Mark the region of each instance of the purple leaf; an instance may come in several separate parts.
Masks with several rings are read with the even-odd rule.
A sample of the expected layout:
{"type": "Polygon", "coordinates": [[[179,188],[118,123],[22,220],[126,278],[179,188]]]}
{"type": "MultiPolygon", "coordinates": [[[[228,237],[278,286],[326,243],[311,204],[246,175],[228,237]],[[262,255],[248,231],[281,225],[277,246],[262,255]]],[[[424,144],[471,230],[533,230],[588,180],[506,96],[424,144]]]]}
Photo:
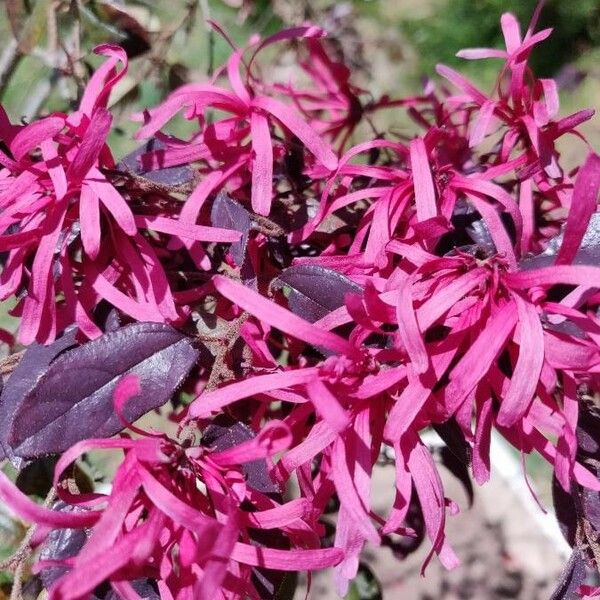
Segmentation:
{"type": "Polygon", "coordinates": [[[117,382],[124,374],[136,374],[140,379],[141,393],[124,407],[124,417],[131,422],[167,402],[182,383],[199,356],[199,350],[192,345],[191,339],[167,325],[155,323],[133,323],[67,352],[55,360],[33,387],[28,387],[25,394],[13,404],[16,411],[10,430],[8,441],[15,455],[28,458],[64,451],[77,441],[91,437],[109,437],[124,428],[113,407],[113,392],[117,382]]]}
{"type": "Polygon", "coordinates": [[[585,564],[578,550],[574,550],[561,575],[557,587],[549,600],[578,600],[582,597],[577,593],[577,589],[585,582],[586,570],[585,564]]]}
{"type": "Polygon", "coordinates": [[[442,463],[462,484],[468,499],[469,507],[472,507],[474,499],[474,492],[472,483],[467,464],[458,458],[454,452],[446,446],[443,446],[440,451],[440,458],[442,463]]]}
{"type": "MultiPolygon", "coordinates": [[[[63,560],[76,556],[88,539],[90,532],[82,529],[54,529],[48,534],[41,547],[40,560],[63,560]]],[[[140,596],[146,600],[161,600],[150,579],[140,579],[132,582],[132,586],[140,596]]],[[[50,588],[55,581],[68,571],[68,567],[48,567],[40,571],[40,577],[45,588],[50,588]]],[[[120,596],[107,585],[101,585],[90,595],[90,600],[119,600],[120,596]]],[[[55,504],[54,509],[64,511],[81,511],[86,509],[71,506],[60,501],[55,504]]]]}
{"type": "Polygon", "coordinates": [[[460,427],[453,417],[446,422],[432,425],[434,429],[444,442],[450,451],[454,454],[456,458],[466,466],[471,466],[471,447],[465,439],[460,427]]]}
{"type": "MultiPolygon", "coordinates": [[[[209,446],[218,452],[224,451],[241,443],[249,440],[255,437],[254,432],[247,426],[240,422],[229,422],[222,418],[209,425],[203,432],[203,445],[209,446]]],[[[262,460],[256,460],[242,464],[242,470],[247,479],[248,485],[261,492],[267,494],[279,494],[280,490],[273,482],[269,476],[266,461],[262,460]]]]}
{"type": "Polygon", "coordinates": [[[575,546],[577,526],[577,512],[575,503],[571,495],[565,491],[555,477],[553,477],[552,486],[553,503],[556,516],[560,530],[568,544],[572,547],[575,546]]]}
{"type": "Polygon", "coordinates": [[[221,192],[217,196],[212,206],[211,213],[211,224],[215,227],[230,229],[241,232],[243,237],[237,242],[231,244],[230,251],[233,258],[237,265],[241,267],[245,262],[249,233],[252,227],[252,222],[250,214],[243,206],[236,201],[232,199],[225,193],[221,192]]]}
{"type": "Polygon", "coordinates": [[[189,183],[193,180],[194,174],[193,170],[188,165],[169,167],[157,169],[148,169],[144,167],[141,160],[143,155],[150,152],[162,149],[166,145],[154,138],[124,157],[117,166],[118,169],[129,171],[146,179],[154,183],[166,186],[177,186],[189,183]]]}
{"type": "MultiPolygon", "coordinates": [[[[221,415],[203,431],[202,443],[218,452],[226,450],[255,437],[254,432],[245,424],[221,415]]],[[[252,581],[263,600],[287,600],[293,597],[296,584],[295,574],[282,572],[263,568],[253,568],[252,581]]],[[[266,460],[255,460],[240,465],[249,486],[281,502],[282,498],[278,487],[274,484],[269,475],[266,460]]],[[[251,537],[256,544],[274,548],[289,549],[289,541],[276,530],[253,530],[251,537]]]]}
{"type": "Polygon", "coordinates": [[[27,394],[34,388],[53,360],[64,351],[76,345],[76,330],[70,330],[52,344],[45,346],[35,343],[27,348],[19,363],[4,386],[0,399],[0,453],[13,457],[8,444],[8,435],[19,405],[27,394]]]}
{"type": "MultiPolygon", "coordinates": [[[[41,547],[40,560],[62,560],[76,556],[83,546],[87,538],[85,531],[82,529],[54,529],[49,533],[41,547]]],[[[40,574],[44,587],[48,588],[60,577],[67,571],[67,567],[49,567],[41,570],[40,574]]],[[[87,509],[72,506],[60,501],[53,506],[53,509],[63,511],[75,511],[79,512],[87,509]]]]}
{"type": "MultiPolygon", "coordinates": [[[[590,219],[586,230],[578,250],[574,256],[572,263],[578,265],[596,265],[600,264],[600,213],[594,213],[590,219]]],[[[525,257],[521,262],[519,266],[523,269],[536,269],[554,264],[563,242],[564,233],[561,233],[550,240],[544,252],[538,255],[525,257]]]]}
{"type": "Polygon", "coordinates": [[[290,310],[296,314],[311,322],[317,321],[336,309],[344,305],[345,296],[349,293],[362,294],[362,288],[357,284],[338,272],[316,265],[300,264],[285,269],[274,282],[276,287],[287,286],[290,290],[288,301],[290,310]]]}

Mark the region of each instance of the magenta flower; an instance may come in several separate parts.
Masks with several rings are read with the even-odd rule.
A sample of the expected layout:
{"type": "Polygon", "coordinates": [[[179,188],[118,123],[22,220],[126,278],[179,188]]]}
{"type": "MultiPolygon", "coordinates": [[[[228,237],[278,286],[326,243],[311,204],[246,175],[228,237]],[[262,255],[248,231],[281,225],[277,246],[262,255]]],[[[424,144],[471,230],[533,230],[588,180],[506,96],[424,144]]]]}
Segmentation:
{"type": "MultiPolygon", "coordinates": [[[[219,592],[229,599],[260,598],[251,579],[253,567],[283,570],[310,570],[338,564],[343,555],[338,549],[320,549],[309,502],[300,499],[281,504],[246,484],[239,466],[248,462],[268,458],[286,448],[291,441],[289,429],[284,423],[273,421],[255,437],[228,450],[216,451],[197,446],[183,447],[163,434],[149,434],[134,428],[143,437],[88,440],[75,445],[60,458],[55,470],[55,484],[63,501],[80,509],[68,512],[42,509],[21,494],[4,476],[0,475],[0,494],[22,517],[50,527],[91,527],[77,556],[64,560],[42,560],[36,564],[36,571],[58,566],[67,567],[67,572],[52,585],[49,597],[53,600],[74,600],[85,597],[103,582],[108,581],[116,592],[124,597],[137,597],[130,581],[148,576],[156,581],[162,598],[208,598],[219,592]],[[124,458],[113,480],[110,494],[70,494],[59,485],[62,473],[74,460],[93,449],[122,449],[124,458]],[[259,547],[252,543],[252,529],[265,530],[276,529],[290,541],[291,549],[259,547]]],[[[140,392],[136,377],[122,379],[115,393],[115,406],[119,412],[129,398],[140,392]]]]}
{"type": "Polygon", "coordinates": [[[9,252],[0,280],[0,295],[5,299],[24,288],[28,291],[15,311],[22,318],[18,337],[22,343],[51,341],[70,324],[75,322],[87,337],[96,337],[101,331],[94,322],[93,312],[100,299],[105,299],[131,317],[145,321],[178,322],[182,314],[175,301],[156,251],[139,230],[151,230],[177,238],[217,242],[232,242],[239,238],[240,233],[180,223],[171,214],[134,214],[129,202],[107,177],[106,173],[115,169],[115,162],[106,144],[112,118],[106,107],[110,90],[127,72],[126,54],[118,47],[100,46],[96,52],[109,57],[89,81],[78,111],[69,116],[56,114],[26,126],[14,127],[6,121],[0,135],[6,141],[11,156],[1,155],[3,168],[0,172],[0,226],[3,233],[0,237],[0,249],[9,252]],[[117,74],[115,69],[119,62],[124,66],[117,74]],[[31,268],[26,263],[33,256],[31,268]]]}
{"type": "Polygon", "coordinates": [[[273,143],[276,139],[272,132],[273,127],[283,127],[284,136],[295,135],[321,165],[330,171],[337,167],[337,158],[329,146],[293,107],[261,92],[259,81],[252,77],[251,66],[257,53],[265,47],[283,39],[321,37],[325,32],[313,25],[286,30],[263,41],[255,40],[250,45],[254,50],[247,67],[243,60],[244,50],[236,50],[228,60],[226,73],[231,90],[211,84],[201,85],[190,84],[177,90],[161,105],[135,118],[146,122],[136,137],[145,138],[154,134],[183,108],[187,107],[186,118],[198,120],[202,131],[188,144],[173,143],[173,147],[162,151],[154,158],[162,166],[186,163],[196,160],[214,158],[219,164],[217,172],[200,185],[186,206],[181,218],[193,224],[207,195],[219,188],[232,174],[243,170],[244,176],[251,173],[251,207],[259,215],[269,215],[273,190],[273,172],[274,152],[286,150],[280,146],[273,149],[273,143]],[[210,109],[218,109],[234,115],[205,127],[205,112],[210,109]],[[246,66],[246,81],[242,76],[240,68],[246,66]],[[250,144],[241,144],[250,135],[250,144]],[[219,149],[229,147],[226,153],[219,149]]]}

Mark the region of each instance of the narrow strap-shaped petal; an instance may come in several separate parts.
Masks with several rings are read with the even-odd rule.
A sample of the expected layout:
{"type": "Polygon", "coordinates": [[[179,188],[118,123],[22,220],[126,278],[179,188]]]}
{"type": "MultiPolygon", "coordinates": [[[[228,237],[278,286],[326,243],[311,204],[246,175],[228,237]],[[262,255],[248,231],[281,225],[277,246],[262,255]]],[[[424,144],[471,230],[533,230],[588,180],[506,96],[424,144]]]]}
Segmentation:
{"type": "Polygon", "coordinates": [[[80,216],[80,223],[81,239],[83,247],[86,253],[91,259],[95,259],[99,253],[101,233],[100,228],[100,215],[99,200],[97,195],[88,185],[84,184],[81,188],[79,208],[80,216]]]}
{"type": "Polygon", "coordinates": [[[251,116],[251,128],[252,148],[254,153],[254,157],[252,169],[252,179],[251,200],[252,208],[258,214],[267,216],[270,211],[273,183],[273,152],[272,143],[269,125],[267,118],[262,114],[255,110],[251,116]]]}
{"type": "Polygon", "coordinates": [[[415,200],[418,221],[423,221],[437,216],[437,211],[436,194],[425,144],[423,138],[415,138],[410,143],[410,157],[415,195],[415,200]]]}
{"type": "Polygon", "coordinates": [[[42,155],[46,164],[54,188],[56,199],[60,200],[66,195],[68,187],[67,176],[63,166],[61,157],[59,157],[56,143],[52,140],[48,139],[41,142],[40,146],[42,150],[42,155]]]}
{"type": "Polygon", "coordinates": [[[264,459],[282,451],[287,450],[291,444],[292,440],[292,435],[289,427],[285,422],[278,420],[273,420],[268,422],[254,438],[241,443],[219,452],[215,452],[211,454],[211,459],[216,463],[220,465],[234,465],[241,464],[260,459],[264,459]]]}
{"type": "Polygon", "coordinates": [[[444,65],[438,64],[436,66],[436,70],[439,75],[443,77],[462,90],[474,100],[477,104],[481,105],[485,103],[488,99],[486,95],[478,89],[464,77],[454,70],[444,65]]]}
{"type": "Polygon", "coordinates": [[[433,545],[431,552],[425,560],[421,569],[422,575],[431,558],[433,552],[437,553],[443,565],[448,569],[453,569],[461,563],[445,538],[444,528],[445,524],[445,503],[442,483],[430,452],[419,440],[410,453],[408,460],[408,468],[412,476],[416,491],[421,505],[427,533],[433,545]]]}
{"type": "Polygon", "coordinates": [[[412,478],[407,465],[407,460],[408,456],[405,456],[403,447],[400,439],[396,439],[393,443],[395,463],[395,497],[393,506],[382,530],[383,534],[395,533],[401,527],[405,525],[405,520],[410,507],[412,492],[412,478]]]}
{"type": "Polygon", "coordinates": [[[274,529],[286,526],[299,519],[306,519],[314,510],[312,504],[307,498],[298,498],[272,508],[254,512],[241,512],[241,518],[242,522],[251,527],[256,527],[262,529],[274,529]]]}
{"type": "Polygon", "coordinates": [[[91,282],[92,288],[103,298],[113,305],[138,321],[163,322],[164,318],[158,312],[155,306],[140,303],[124,293],[116,287],[101,274],[96,271],[93,267],[89,266],[87,272],[87,276],[91,282]]]}
{"type": "Polygon", "coordinates": [[[448,311],[460,300],[484,282],[486,275],[481,269],[463,274],[443,287],[443,293],[434,295],[425,302],[417,309],[416,314],[419,325],[422,331],[426,331],[430,327],[443,315],[448,311]]]}
{"type": "Polygon", "coordinates": [[[51,231],[41,239],[32,266],[32,278],[24,304],[21,325],[19,331],[19,339],[24,344],[29,344],[43,335],[41,328],[43,318],[49,319],[49,311],[55,311],[53,279],[51,270],[55,252],[65,217],[65,213],[63,209],[64,204],[56,206],[54,211],[47,218],[51,231]]]}
{"type": "Polygon", "coordinates": [[[189,530],[199,532],[208,528],[222,529],[222,525],[215,519],[198,510],[182,500],[160,482],[145,468],[140,466],[138,471],[142,486],[156,507],[174,521],[189,530]]]}
{"type": "Polygon", "coordinates": [[[469,145],[471,148],[475,147],[483,141],[489,130],[495,110],[495,102],[491,100],[488,100],[481,106],[473,123],[469,139],[469,145]]]}
{"type": "Polygon", "coordinates": [[[126,75],[128,68],[128,61],[126,53],[121,47],[111,44],[102,44],[93,49],[96,54],[109,57],[108,59],[95,71],[87,85],[80,103],[79,110],[90,117],[96,107],[106,108],[109,98],[110,93],[116,84],[126,75]],[[123,65],[122,69],[116,74],[115,67],[119,62],[123,65]]]}
{"type": "Polygon", "coordinates": [[[474,60],[492,58],[506,59],[509,54],[505,51],[497,49],[483,48],[467,48],[461,50],[456,53],[456,57],[470,60],[474,60]]]}
{"type": "Polygon", "coordinates": [[[337,548],[282,550],[270,548],[259,547],[241,542],[237,542],[231,554],[232,559],[238,562],[252,566],[261,567],[283,571],[302,571],[323,569],[337,565],[343,558],[343,551],[337,548]]]}
{"type": "Polygon", "coordinates": [[[330,426],[335,432],[340,432],[347,428],[350,423],[348,415],[336,397],[322,381],[318,377],[314,377],[307,382],[306,387],[309,397],[317,412],[330,426]]]}
{"type": "Polygon", "coordinates": [[[341,354],[355,356],[359,353],[358,349],[344,339],[337,335],[319,328],[299,317],[290,311],[267,299],[253,290],[224,276],[217,275],[213,277],[213,283],[218,292],[263,322],[305,342],[315,346],[321,346],[341,354]]]}
{"type": "Polygon", "coordinates": [[[13,139],[10,145],[11,152],[16,160],[20,161],[32,150],[39,146],[45,140],[51,139],[59,133],[65,126],[65,120],[64,116],[58,115],[53,115],[41,119],[25,127],[18,132],[13,139]]]}
{"type": "Polygon", "coordinates": [[[210,550],[210,558],[204,566],[202,579],[194,586],[194,593],[196,598],[209,600],[219,596],[215,596],[220,592],[228,570],[228,565],[231,555],[239,536],[239,516],[236,509],[232,509],[224,526],[219,532],[219,535],[215,537],[215,541],[210,550]]]}
{"type": "Polygon", "coordinates": [[[97,522],[102,513],[92,511],[75,513],[76,512],[63,512],[47,509],[33,502],[14,485],[2,471],[0,471],[0,499],[12,510],[22,518],[33,523],[54,528],[78,528],[91,526],[97,522]]]}
{"type": "Polygon", "coordinates": [[[92,168],[86,182],[95,193],[124,232],[132,236],[137,233],[137,228],[132,211],[126,201],[121,195],[105,177],[96,169],[92,168]]]}
{"type": "MultiPolygon", "coordinates": [[[[504,437],[520,451],[525,441],[530,447],[538,451],[543,458],[547,460],[550,464],[554,464],[556,457],[556,448],[551,441],[546,438],[537,428],[533,427],[529,424],[528,430],[522,436],[513,428],[502,428],[501,432],[504,437]]],[[[600,479],[593,473],[584,466],[576,461],[573,467],[573,475],[576,482],[585,487],[595,491],[600,492],[600,479]]]]}
{"type": "Polygon", "coordinates": [[[518,359],[511,378],[509,387],[501,403],[497,419],[498,423],[504,426],[511,426],[523,416],[528,408],[537,387],[544,359],[544,335],[539,316],[534,306],[522,299],[517,293],[512,296],[517,307],[519,322],[518,326],[520,342],[518,359]]]}
{"type": "Polygon", "coordinates": [[[222,242],[226,243],[238,241],[242,234],[238,231],[214,227],[196,225],[165,217],[150,215],[135,215],[134,220],[137,226],[141,228],[149,229],[183,238],[199,241],[212,242],[222,242]]]}
{"type": "Polygon", "coordinates": [[[285,371],[263,375],[259,375],[239,381],[217,389],[200,394],[190,405],[188,414],[188,418],[206,417],[214,411],[219,410],[241,399],[262,393],[306,383],[319,374],[317,368],[308,368],[285,371]]]}
{"type": "Polygon", "coordinates": [[[512,302],[508,302],[491,317],[486,326],[450,374],[450,381],[445,391],[446,405],[451,415],[486,374],[504,347],[517,321],[517,311],[515,306],[512,302]]]}
{"type": "Polygon", "coordinates": [[[327,447],[337,438],[338,434],[332,430],[326,421],[319,421],[313,426],[304,440],[286,453],[275,467],[274,472],[279,480],[287,481],[290,473],[302,465],[310,461],[327,447]]]}
{"type": "Polygon", "coordinates": [[[421,330],[420,330],[413,304],[412,289],[414,277],[410,275],[400,283],[398,290],[397,313],[398,323],[399,327],[398,331],[416,373],[420,374],[426,372],[429,366],[429,358],[421,330]]]}
{"type": "Polygon", "coordinates": [[[571,198],[571,204],[564,231],[563,240],[556,259],[556,264],[568,264],[574,259],[584,236],[590,219],[597,209],[598,195],[600,188],[600,156],[591,152],[577,174],[571,198]]]}
{"type": "Polygon", "coordinates": [[[519,22],[513,14],[508,12],[501,15],[501,26],[506,46],[508,53],[513,53],[521,46],[521,35],[519,22]]]}
{"type": "MultiPolygon", "coordinates": [[[[335,467],[332,471],[337,493],[341,503],[352,517],[353,525],[365,539],[375,544],[379,544],[380,536],[369,518],[369,505],[365,502],[368,498],[362,498],[362,490],[358,489],[357,484],[353,476],[356,476],[355,469],[363,469],[353,459],[360,443],[356,439],[356,435],[351,429],[344,438],[338,438],[333,442],[332,457],[335,467]]],[[[365,469],[369,465],[364,465],[365,469]]]]}
{"type": "Polygon", "coordinates": [[[253,105],[264,110],[272,115],[276,118],[296,136],[299,138],[306,147],[315,157],[323,165],[333,172],[338,166],[338,159],[331,148],[311,126],[307,124],[300,114],[294,109],[287,105],[275,99],[262,96],[253,100],[253,105]]]}
{"type": "Polygon", "coordinates": [[[92,167],[96,165],[100,153],[104,145],[112,123],[112,117],[109,112],[99,107],[92,115],[80,146],[67,171],[67,176],[71,182],[78,183],[84,179],[92,167]]]}
{"type": "Polygon", "coordinates": [[[515,289],[528,289],[537,286],[547,287],[558,284],[581,286],[588,288],[600,288],[600,268],[592,266],[576,265],[556,265],[558,266],[542,267],[537,269],[525,270],[507,274],[506,281],[509,285],[515,289]]]}
{"type": "Polygon", "coordinates": [[[489,480],[490,474],[490,457],[491,433],[493,417],[492,404],[492,398],[489,397],[480,401],[477,406],[477,410],[475,436],[473,447],[472,464],[473,475],[477,484],[482,485],[489,480]]]}

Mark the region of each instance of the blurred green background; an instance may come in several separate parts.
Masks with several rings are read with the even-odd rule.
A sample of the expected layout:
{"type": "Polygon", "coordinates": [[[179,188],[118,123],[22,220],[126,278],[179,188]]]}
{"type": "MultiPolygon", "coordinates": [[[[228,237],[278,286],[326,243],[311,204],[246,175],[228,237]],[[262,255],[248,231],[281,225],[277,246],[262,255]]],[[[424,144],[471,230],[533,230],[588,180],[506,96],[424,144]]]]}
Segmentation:
{"type": "MultiPolygon", "coordinates": [[[[419,92],[425,77],[435,76],[434,65],[440,61],[462,70],[485,87],[493,85],[499,61],[463,61],[454,56],[460,48],[481,46],[502,47],[499,19],[503,11],[515,12],[525,29],[538,0],[355,0],[351,2],[334,2],[323,0],[148,0],[3,0],[0,6],[0,90],[0,100],[14,120],[27,120],[54,110],[65,110],[74,105],[90,72],[99,61],[90,53],[95,44],[108,41],[124,44],[133,57],[129,74],[112,98],[119,128],[111,140],[118,155],[133,147],[130,137],[136,126],[127,117],[132,111],[157,104],[171,89],[186,81],[202,79],[228,57],[229,45],[220,35],[210,34],[204,22],[207,17],[221,24],[235,43],[241,44],[253,33],[268,34],[283,27],[310,20],[328,29],[338,48],[353,69],[355,82],[376,95],[387,93],[395,97],[419,92]],[[19,45],[10,40],[17,35],[19,45]]],[[[540,76],[559,78],[564,113],[586,106],[600,106],[600,0],[547,0],[538,27],[555,27],[554,35],[536,49],[530,61],[540,76]]],[[[381,128],[404,123],[398,111],[387,111],[381,118],[381,128]]],[[[600,137],[597,125],[589,124],[584,129],[595,146],[600,137]]]]}

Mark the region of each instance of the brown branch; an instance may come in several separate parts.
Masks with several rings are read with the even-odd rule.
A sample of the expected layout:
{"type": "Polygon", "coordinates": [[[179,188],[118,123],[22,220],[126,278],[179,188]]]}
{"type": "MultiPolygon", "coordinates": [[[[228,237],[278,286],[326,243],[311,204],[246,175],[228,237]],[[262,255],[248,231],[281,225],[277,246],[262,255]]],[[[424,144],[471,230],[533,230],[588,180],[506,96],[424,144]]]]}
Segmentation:
{"type": "Polygon", "coordinates": [[[203,341],[218,343],[214,361],[208,381],[203,391],[211,391],[217,388],[219,384],[225,380],[232,378],[234,374],[225,362],[228,354],[238,338],[240,334],[240,330],[245,321],[249,318],[249,314],[244,312],[232,322],[222,336],[210,338],[210,336],[197,336],[203,341]]]}
{"type": "Polygon", "coordinates": [[[19,64],[23,56],[22,52],[20,51],[18,42],[15,38],[11,38],[0,56],[0,100],[3,96],[9,81],[19,64]]]}
{"type": "MultiPolygon", "coordinates": [[[[11,591],[10,600],[22,600],[22,583],[23,573],[26,562],[30,557],[33,551],[30,545],[32,539],[37,529],[37,524],[32,524],[28,530],[15,553],[11,556],[0,563],[0,570],[9,570],[13,571],[13,582],[11,591]]],[[[43,505],[46,509],[50,506],[56,497],[56,493],[53,487],[49,492],[44,501],[43,505]]]]}
{"type": "Polygon", "coordinates": [[[0,363],[0,375],[4,376],[6,375],[10,375],[18,365],[23,356],[24,352],[25,351],[21,351],[10,355],[1,362],[0,363]]]}

